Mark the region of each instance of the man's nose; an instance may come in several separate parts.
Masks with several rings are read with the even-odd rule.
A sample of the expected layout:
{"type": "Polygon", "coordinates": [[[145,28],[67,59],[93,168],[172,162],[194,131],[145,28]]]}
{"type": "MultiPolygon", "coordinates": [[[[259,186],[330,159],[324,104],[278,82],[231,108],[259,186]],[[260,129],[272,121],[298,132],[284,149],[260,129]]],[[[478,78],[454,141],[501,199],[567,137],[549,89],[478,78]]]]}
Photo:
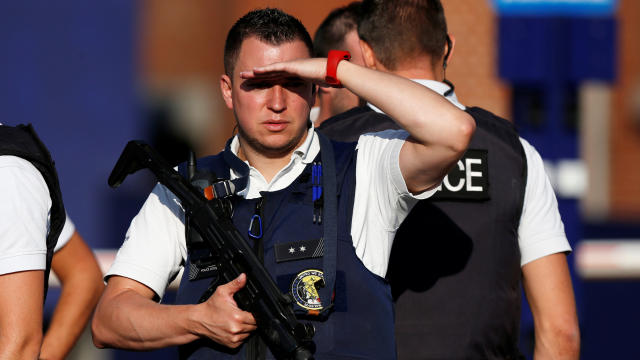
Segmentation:
{"type": "Polygon", "coordinates": [[[268,108],[275,112],[283,112],[286,108],[286,93],[284,88],[279,85],[274,85],[269,91],[268,108]]]}

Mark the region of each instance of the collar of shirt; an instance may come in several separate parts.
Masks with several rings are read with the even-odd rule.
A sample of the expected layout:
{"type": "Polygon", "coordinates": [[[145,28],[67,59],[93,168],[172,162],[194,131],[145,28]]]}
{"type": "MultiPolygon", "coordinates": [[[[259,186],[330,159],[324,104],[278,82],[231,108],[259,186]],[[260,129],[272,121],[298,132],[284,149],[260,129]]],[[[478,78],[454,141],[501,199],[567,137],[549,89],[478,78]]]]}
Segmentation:
{"type": "MultiPolygon", "coordinates": [[[[411,80],[424,86],[444,96],[444,93],[450,89],[449,85],[445,84],[445,83],[433,80],[417,79],[411,79],[411,80]]],[[[454,105],[462,110],[464,110],[466,107],[459,102],[454,91],[445,98],[448,100],[454,105]]],[[[380,109],[370,103],[366,103],[370,108],[379,113],[384,113],[380,109]]]]}
{"type": "MultiPolygon", "coordinates": [[[[308,131],[305,141],[291,155],[289,163],[278,172],[269,183],[268,183],[261,173],[246,161],[245,162],[249,167],[249,177],[246,188],[237,194],[247,199],[253,199],[261,197],[260,192],[265,191],[277,191],[287,187],[303,172],[306,165],[312,162],[320,151],[319,141],[316,135],[313,126],[308,131]]],[[[230,149],[236,156],[239,146],[239,142],[237,135],[233,138],[230,149]]],[[[235,171],[231,169],[230,175],[232,180],[241,176],[235,171]]]]}

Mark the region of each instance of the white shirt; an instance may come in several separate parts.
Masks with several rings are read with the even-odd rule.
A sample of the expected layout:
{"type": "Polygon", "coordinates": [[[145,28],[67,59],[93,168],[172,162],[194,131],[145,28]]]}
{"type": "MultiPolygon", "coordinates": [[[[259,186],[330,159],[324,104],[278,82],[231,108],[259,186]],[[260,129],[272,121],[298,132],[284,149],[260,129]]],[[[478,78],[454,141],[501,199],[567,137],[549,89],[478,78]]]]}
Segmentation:
{"type": "MultiPolygon", "coordinates": [[[[44,270],[46,266],[46,239],[49,227],[51,200],[48,188],[40,172],[27,160],[13,156],[0,156],[0,275],[21,271],[34,270],[44,270]]],[[[67,218],[63,232],[60,236],[56,251],[63,247],[69,239],[75,228],[72,222],[67,218]]]]}
{"type": "MultiPolygon", "coordinates": [[[[435,190],[425,192],[417,196],[412,195],[407,189],[399,167],[399,153],[408,132],[400,130],[362,135],[357,144],[356,183],[351,233],[356,253],[368,269],[379,276],[385,276],[392,243],[396,230],[416,202],[432,195],[435,190]]],[[[161,298],[168,283],[173,280],[186,260],[187,252],[184,233],[184,213],[179,201],[165,186],[157,184],[140,211],[132,221],[123,244],[111,268],[105,276],[118,275],[133,279],[148,286],[161,298]]],[[[251,167],[247,189],[238,194],[248,199],[259,197],[259,191],[275,191],[288,187],[302,172],[307,164],[313,160],[319,152],[320,146],[315,131],[311,127],[303,144],[293,152],[289,163],[268,182],[255,168],[251,167]]],[[[232,141],[231,150],[236,154],[238,147],[237,138],[232,141]]],[[[230,176],[235,179],[238,175],[232,169],[230,176]]]]}
{"type": "Polygon", "coordinates": [[[57,252],[65,246],[68,242],[75,231],[75,225],[70,218],[68,214],[66,214],[66,220],[62,230],[58,238],[58,240],[54,249],[54,253],[57,252]]]}
{"type": "MultiPolygon", "coordinates": [[[[519,138],[525,152],[527,163],[527,177],[523,207],[518,230],[518,239],[521,256],[521,266],[548,255],[561,252],[570,252],[571,248],[565,234],[563,225],[558,208],[556,197],[545,170],[541,157],[535,148],[525,140],[519,138]]],[[[442,95],[449,89],[448,85],[441,82],[430,80],[414,79],[413,81],[421,84],[442,95]]],[[[446,97],[450,102],[459,108],[464,110],[465,106],[460,104],[454,92],[446,97]]],[[[367,104],[377,112],[383,112],[371,104],[367,104]]]]}

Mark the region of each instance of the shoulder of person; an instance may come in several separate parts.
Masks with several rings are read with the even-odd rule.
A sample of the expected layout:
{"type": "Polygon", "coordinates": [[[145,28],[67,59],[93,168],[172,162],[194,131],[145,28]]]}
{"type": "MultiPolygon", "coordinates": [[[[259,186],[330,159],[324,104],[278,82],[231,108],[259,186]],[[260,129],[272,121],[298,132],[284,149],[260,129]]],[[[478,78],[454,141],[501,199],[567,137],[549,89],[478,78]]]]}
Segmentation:
{"type": "Polygon", "coordinates": [[[6,183],[18,178],[21,183],[29,184],[30,182],[36,181],[42,185],[49,191],[42,175],[31,162],[20,157],[8,155],[2,155],[0,158],[0,172],[3,174],[0,177],[0,184],[6,183]]]}

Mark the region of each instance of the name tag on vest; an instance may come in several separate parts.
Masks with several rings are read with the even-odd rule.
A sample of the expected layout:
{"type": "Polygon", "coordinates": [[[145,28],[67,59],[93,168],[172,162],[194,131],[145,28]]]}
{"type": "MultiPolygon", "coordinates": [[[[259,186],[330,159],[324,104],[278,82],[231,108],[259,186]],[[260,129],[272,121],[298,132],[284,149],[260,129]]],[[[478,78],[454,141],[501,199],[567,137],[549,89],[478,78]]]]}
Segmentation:
{"type": "Polygon", "coordinates": [[[216,264],[212,264],[205,267],[200,267],[196,264],[190,263],[188,278],[191,281],[199,280],[201,279],[213,277],[218,275],[218,268],[216,264]]]}
{"type": "Polygon", "coordinates": [[[445,177],[442,183],[435,194],[430,198],[433,200],[466,200],[481,201],[490,199],[489,189],[488,151],[481,149],[469,149],[445,177]]]}
{"type": "Polygon", "coordinates": [[[321,257],[323,256],[324,245],[323,238],[320,239],[306,240],[295,242],[283,243],[275,245],[275,252],[276,262],[280,263],[281,262],[321,257]]]}

